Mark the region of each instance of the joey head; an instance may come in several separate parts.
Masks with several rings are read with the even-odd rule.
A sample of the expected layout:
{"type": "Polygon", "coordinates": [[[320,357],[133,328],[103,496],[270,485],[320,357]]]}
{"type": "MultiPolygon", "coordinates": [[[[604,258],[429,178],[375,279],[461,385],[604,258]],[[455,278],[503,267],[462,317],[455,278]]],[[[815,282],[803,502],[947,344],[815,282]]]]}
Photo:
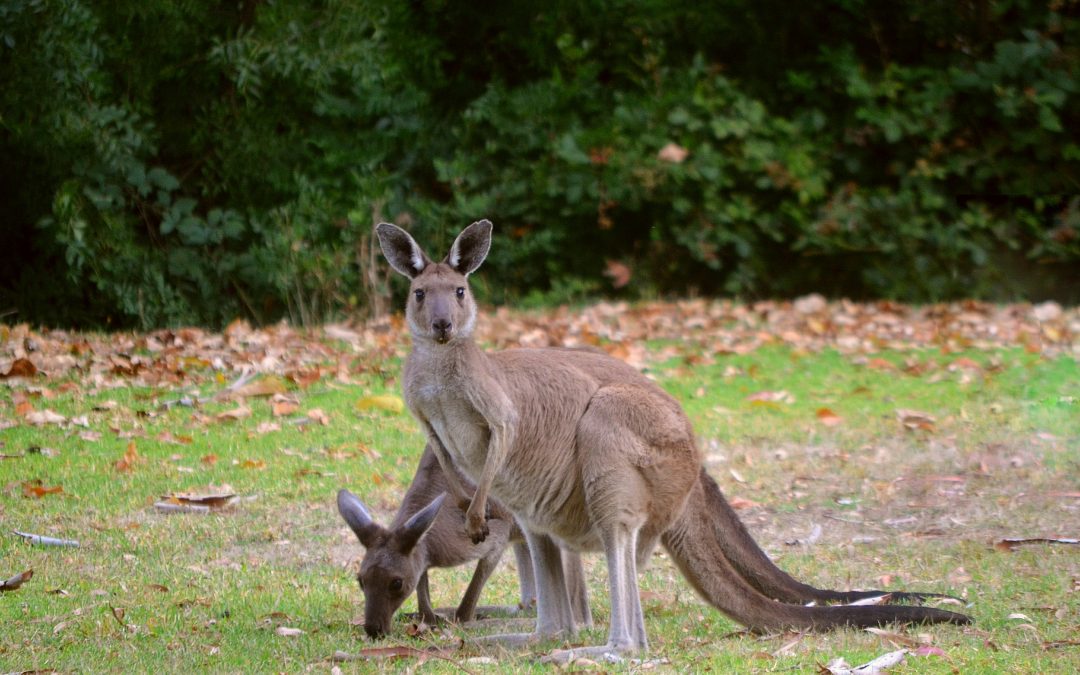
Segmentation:
{"type": "MultiPolygon", "coordinates": [[[[454,622],[470,622],[480,614],[512,615],[535,606],[536,588],[528,546],[512,515],[496,501],[489,502],[488,535],[482,543],[473,543],[465,531],[465,512],[458,500],[447,499],[448,479],[429,444],[421,455],[413,478],[391,523],[385,528],[373,522],[368,510],[357,497],[347,490],[340,490],[337,501],[339,511],[366,550],[358,578],[365,598],[365,628],[371,637],[378,637],[389,630],[394,613],[415,589],[420,619],[431,625],[442,620],[433,607],[430,599],[428,571],[433,568],[449,568],[475,562],[472,578],[453,614],[454,622]],[[488,579],[497,567],[507,546],[512,548],[516,560],[520,594],[518,604],[509,606],[478,606],[479,598],[488,579]]],[[[591,625],[582,561],[575,553],[565,553],[564,566],[573,596],[575,618],[580,625],[591,625]]]]}
{"type": "MultiPolygon", "coordinates": [[[[421,541],[434,523],[445,498],[445,493],[437,497],[400,527],[392,530],[384,528],[375,523],[361,501],[352,493],[344,489],[339,491],[337,501],[339,512],[366,550],[357,579],[365,598],[364,630],[371,638],[380,638],[390,630],[394,613],[416,589],[422,578],[426,581],[427,559],[421,541]]],[[[424,619],[434,621],[434,614],[424,619]]]]}

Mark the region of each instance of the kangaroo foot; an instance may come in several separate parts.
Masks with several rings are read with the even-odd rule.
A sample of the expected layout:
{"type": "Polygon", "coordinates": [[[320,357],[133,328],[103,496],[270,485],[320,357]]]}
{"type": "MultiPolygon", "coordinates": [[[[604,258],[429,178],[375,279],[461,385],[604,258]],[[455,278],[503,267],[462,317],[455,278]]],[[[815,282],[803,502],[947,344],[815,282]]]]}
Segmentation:
{"type": "Polygon", "coordinates": [[[573,637],[569,631],[562,630],[554,632],[546,632],[535,631],[528,633],[510,633],[489,635],[471,638],[471,642],[480,645],[499,645],[505,647],[527,647],[542,641],[568,639],[573,637]]]}
{"type": "Polygon", "coordinates": [[[529,646],[553,636],[546,636],[533,632],[531,633],[516,633],[496,634],[471,638],[470,641],[478,645],[496,645],[513,648],[529,646]]]}
{"type": "Polygon", "coordinates": [[[501,618],[504,617],[515,617],[536,616],[536,607],[523,608],[518,605],[509,605],[507,606],[481,606],[476,608],[475,615],[475,619],[501,618]]]}
{"type": "Polygon", "coordinates": [[[585,658],[607,663],[620,663],[627,657],[639,651],[634,645],[620,646],[608,644],[608,645],[555,650],[541,658],[541,663],[549,663],[562,665],[569,664],[578,659],[585,658]]]}

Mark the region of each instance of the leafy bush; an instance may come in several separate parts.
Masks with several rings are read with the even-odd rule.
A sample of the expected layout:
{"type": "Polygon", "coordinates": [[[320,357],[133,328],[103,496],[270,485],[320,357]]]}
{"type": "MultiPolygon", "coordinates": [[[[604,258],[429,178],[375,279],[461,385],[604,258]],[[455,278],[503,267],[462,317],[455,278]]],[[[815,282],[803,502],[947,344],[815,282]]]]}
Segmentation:
{"type": "Polygon", "coordinates": [[[0,7],[0,169],[9,225],[0,232],[0,311],[51,324],[104,325],[221,324],[240,314],[264,323],[284,316],[302,324],[368,308],[386,287],[371,267],[370,225],[379,218],[396,219],[433,246],[444,246],[459,227],[483,215],[497,222],[491,281],[481,289],[491,301],[566,301],[590,294],[717,293],[752,296],[821,292],[922,301],[961,296],[1080,299],[1080,163],[1078,85],[1080,23],[1064,0],[875,3],[868,0],[827,0],[795,6],[775,0],[704,5],[677,0],[506,3],[483,8],[444,2],[213,3],[206,0],[166,3],[15,0],[0,7]]]}

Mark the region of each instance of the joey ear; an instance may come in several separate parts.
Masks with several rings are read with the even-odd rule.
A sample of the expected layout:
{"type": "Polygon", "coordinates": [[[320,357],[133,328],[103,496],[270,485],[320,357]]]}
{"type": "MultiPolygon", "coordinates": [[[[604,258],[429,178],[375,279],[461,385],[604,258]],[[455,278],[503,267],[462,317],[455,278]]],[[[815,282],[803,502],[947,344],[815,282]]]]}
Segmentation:
{"type": "Polygon", "coordinates": [[[393,269],[410,279],[415,277],[432,262],[411,236],[403,229],[395,225],[383,222],[376,226],[375,230],[385,257],[393,269]]]}
{"type": "Polygon", "coordinates": [[[340,489],[337,496],[337,506],[340,514],[366,549],[371,547],[382,528],[374,522],[369,512],[357,496],[345,489],[340,489]]]}
{"type": "Polygon", "coordinates": [[[479,267],[488,254],[491,245],[492,223],[485,219],[473,223],[462,231],[454,242],[445,262],[456,271],[463,275],[469,275],[479,267]]]}
{"type": "Polygon", "coordinates": [[[408,554],[433,525],[446,496],[445,492],[434,499],[425,507],[409,519],[395,534],[400,547],[400,553],[408,554]]]}

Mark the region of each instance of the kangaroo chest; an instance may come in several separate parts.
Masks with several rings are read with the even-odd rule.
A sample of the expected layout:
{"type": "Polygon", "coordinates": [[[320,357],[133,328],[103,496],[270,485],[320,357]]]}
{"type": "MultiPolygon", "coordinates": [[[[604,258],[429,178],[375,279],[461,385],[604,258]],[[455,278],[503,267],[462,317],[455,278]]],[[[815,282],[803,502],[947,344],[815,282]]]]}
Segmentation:
{"type": "Polygon", "coordinates": [[[486,422],[466,397],[447,385],[448,383],[428,380],[417,384],[410,393],[408,404],[422,419],[426,420],[458,466],[466,475],[475,480],[483,467],[490,433],[486,422]]]}

